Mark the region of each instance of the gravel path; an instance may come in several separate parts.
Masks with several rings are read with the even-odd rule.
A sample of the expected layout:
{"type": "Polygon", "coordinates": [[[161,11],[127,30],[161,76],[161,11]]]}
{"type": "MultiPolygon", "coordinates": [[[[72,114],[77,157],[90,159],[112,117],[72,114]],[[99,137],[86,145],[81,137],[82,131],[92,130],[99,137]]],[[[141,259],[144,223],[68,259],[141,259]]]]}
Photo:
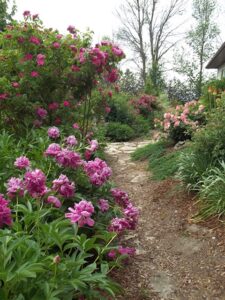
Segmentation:
{"type": "Polygon", "coordinates": [[[121,300],[139,300],[144,299],[159,300],[199,300],[203,299],[218,300],[225,300],[225,237],[223,225],[217,221],[200,224],[195,224],[191,222],[194,200],[184,192],[177,182],[171,179],[158,182],[151,180],[149,174],[146,170],[148,162],[134,162],[130,161],[130,155],[136,148],[147,144],[152,141],[141,141],[143,142],[110,143],[106,150],[107,159],[113,170],[114,177],[113,179],[117,186],[128,192],[134,204],[140,208],[139,228],[123,237],[127,245],[136,247],[137,251],[136,257],[128,262],[124,269],[119,270],[113,275],[122,285],[125,291],[124,295],[116,299],[121,300]]]}

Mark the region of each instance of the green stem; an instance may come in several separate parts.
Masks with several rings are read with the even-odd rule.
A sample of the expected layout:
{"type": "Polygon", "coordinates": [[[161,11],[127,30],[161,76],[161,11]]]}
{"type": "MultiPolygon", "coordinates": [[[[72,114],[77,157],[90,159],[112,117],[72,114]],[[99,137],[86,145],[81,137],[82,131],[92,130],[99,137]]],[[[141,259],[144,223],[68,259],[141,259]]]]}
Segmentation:
{"type": "Polygon", "coordinates": [[[96,262],[99,258],[100,256],[104,251],[111,243],[117,236],[117,234],[115,234],[105,246],[106,247],[103,247],[100,253],[96,258],[94,262],[95,264],[96,262]]]}

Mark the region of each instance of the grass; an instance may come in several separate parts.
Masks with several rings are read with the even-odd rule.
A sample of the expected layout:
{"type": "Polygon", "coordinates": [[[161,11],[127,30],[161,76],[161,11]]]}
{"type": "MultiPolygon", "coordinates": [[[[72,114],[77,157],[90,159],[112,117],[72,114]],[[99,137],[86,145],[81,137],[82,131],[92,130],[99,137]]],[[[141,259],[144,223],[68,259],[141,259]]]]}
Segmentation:
{"type": "Polygon", "coordinates": [[[176,173],[178,169],[178,163],[180,155],[186,150],[182,149],[171,151],[173,152],[168,152],[168,149],[170,149],[171,143],[170,141],[160,141],[154,144],[150,144],[136,150],[132,155],[132,160],[144,160],[149,159],[149,169],[152,173],[152,180],[163,180],[170,177],[173,177],[176,173]]]}

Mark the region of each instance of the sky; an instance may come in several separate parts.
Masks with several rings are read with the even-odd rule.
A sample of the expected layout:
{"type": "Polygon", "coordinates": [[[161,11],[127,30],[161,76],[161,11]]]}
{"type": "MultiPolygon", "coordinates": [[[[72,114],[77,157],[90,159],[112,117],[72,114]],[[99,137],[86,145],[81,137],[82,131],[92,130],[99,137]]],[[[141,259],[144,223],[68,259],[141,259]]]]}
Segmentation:
{"type": "MultiPolygon", "coordinates": [[[[73,25],[78,29],[84,33],[88,27],[94,32],[94,43],[101,41],[102,37],[107,36],[112,37],[119,27],[120,26],[120,22],[115,12],[124,1],[122,0],[16,0],[17,8],[16,19],[22,20],[23,11],[28,10],[33,14],[38,13],[45,26],[57,29],[62,33],[66,33],[66,30],[69,25],[73,25]]],[[[187,10],[183,17],[188,20],[185,27],[189,29],[191,25],[191,0],[186,0],[187,10]]],[[[225,0],[217,0],[223,12],[218,19],[221,29],[225,28],[225,17],[224,19],[225,12],[224,5],[225,0]]],[[[225,30],[222,30],[220,41],[222,43],[225,39],[225,30]]],[[[122,69],[135,67],[125,62],[122,69]]],[[[128,57],[131,56],[131,52],[123,46],[123,48],[128,57]]],[[[162,4],[170,2],[168,0],[162,0],[162,4]]],[[[173,58],[171,53],[169,59],[170,60],[173,58]]],[[[175,23],[180,21],[174,19],[175,23]]]]}

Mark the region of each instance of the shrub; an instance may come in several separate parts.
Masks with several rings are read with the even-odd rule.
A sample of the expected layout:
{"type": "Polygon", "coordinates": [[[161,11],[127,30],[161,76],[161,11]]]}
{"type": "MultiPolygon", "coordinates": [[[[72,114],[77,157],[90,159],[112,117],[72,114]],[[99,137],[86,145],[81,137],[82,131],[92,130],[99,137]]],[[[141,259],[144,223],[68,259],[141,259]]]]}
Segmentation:
{"type": "MultiPolygon", "coordinates": [[[[29,128],[34,124],[37,128],[43,124],[53,124],[58,125],[62,123],[66,124],[73,121],[75,117],[80,119],[89,117],[90,111],[91,91],[98,83],[98,79],[110,83],[115,83],[119,77],[119,73],[116,67],[117,63],[124,57],[123,51],[110,42],[102,42],[95,47],[91,47],[91,33],[80,34],[73,26],[68,27],[69,34],[64,36],[53,30],[44,28],[38,16],[33,17],[29,11],[29,15],[25,16],[25,21],[20,23],[16,23],[12,26],[8,26],[6,30],[0,33],[0,107],[1,118],[0,119],[0,125],[3,129],[7,127],[14,131],[23,129],[28,126],[29,128]],[[83,102],[86,109],[84,113],[79,111],[80,106],[83,102]]],[[[84,122],[83,126],[87,132],[88,124],[84,122]]]]}
{"type": "Polygon", "coordinates": [[[110,138],[110,140],[115,141],[127,141],[135,137],[135,133],[134,131],[129,125],[123,124],[116,122],[111,122],[107,124],[106,137],[110,138]]]}
{"type": "MultiPolygon", "coordinates": [[[[4,167],[4,176],[9,176],[1,187],[0,202],[1,211],[0,220],[0,262],[1,272],[0,277],[1,283],[0,298],[5,300],[10,299],[18,299],[18,294],[21,299],[71,299],[83,297],[87,299],[99,299],[106,293],[113,297],[119,290],[118,285],[110,280],[107,274],[120,263],[126,253],[133,253],[133,249],[117,246],[116,237],[122,231],[128,229],[135,229],[138,211],[130,202],[128,195],[118,189],[112,189],[112,185],[108,180],[112,172],[105,162],[97,158],[93,160],[84,160],[87,151],[96,152],[98,145],[96,140],[82,140],[73,136],[65,137],[61,130],[59,139],[53,136],[49,138],[46,129],[40,129],[29,133],[27,138],[19,142],[16,152],[9,148],[12,157],[4,167]],[[23,157],[18,157],[18,150],[22,153],[23,157]]],[[[13,137],[3,133],[1,153],[14,142],[13,137]]]]}
{"type": "Polygon", "coordinates": [[[153,110],[157,108],[157,101],[156,103],[157,98],[155,96],[144,94],[137,98],[130,101],[130,102],[133,106],[137,113],[138,113],[143,116],[147,118],[153,111],[153,110]]]}
{"type": "Polygon", "coordinates": [[[220,162],[221,161],[225,160],[225,124],[224,109],[217,109],[214,113],[210,115],[206,126],[202,128],[196,132],[193,138],[193,143],[191,143],[189,153],[188,153],[181,157],[180,166],[180,174],[183,180],[193,189],[199,189],[201,185],[202,176],[205,176],[210,169],[214,167],[218,167],[220,162]]]}
{"type": "MultiPolygon", "coordinates": [[[[164,120],[162,124],[164,128],[164,130],[168,132],[170,137],[175,143],[179,141],[183,141],[192,138],[193,132],[197,129],[199,125],[203,124],[205,122],[204,111],[204,105],[199,105],[197,101],[186,102],[185,105],[178,105],[174,113],[168,112],[164,114],[164,120]]],[[[160,125],[160,120],[156,120],[160,125]]]]}

